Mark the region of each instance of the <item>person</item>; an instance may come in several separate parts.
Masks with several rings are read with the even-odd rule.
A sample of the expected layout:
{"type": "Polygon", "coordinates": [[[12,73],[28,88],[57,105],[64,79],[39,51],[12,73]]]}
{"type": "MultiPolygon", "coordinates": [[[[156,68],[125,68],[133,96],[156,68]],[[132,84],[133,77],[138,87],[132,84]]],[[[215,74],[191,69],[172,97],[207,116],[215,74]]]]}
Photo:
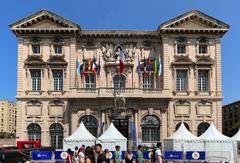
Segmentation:
{"type": "Polygon", "coordinates": [[[84,153],[80,152],[79,155],[79,163],[85,163],[85,157],[84,153]]]}
{"type": "Polygon", "coordinates": [[[73,163],[79,163],[80,160],[79,155],[78,148],[76,145],[75,148],[73,155],[73,163]]]}
{"type": "Polygon", "coordinates": [[[82,145],[79,149],[78,153],[83,152],[81,153],[85,153],[85,145],[82,145]]]}
{"type": "Polygon", "coordinates": [[[73,160],[72,162],[73,158],[72,152],[70,148],[68,148],[67,151],[68,154],[66,159],[66,163],[73,163],[73,160]]]}
{"type": "Polygon", "coordinates": [[[125,163],[133,163],[133,155],[131,151],[131,150],[128,149],[126,153],[125,159],[125,163]]]}
{"type": "Polygon", "coordinates": [[[150,158],[151,162],[155,162],[156,160],[155,153],[155,149],[152,149],[150,152],[150,158]]]}
{"type": "Polygon", "coordinates": [[[92,148],[88,146],[87,148],[86,146],[85,153],[85,163],[96,163],[95,158],[95,157],[94,153],[93,148],[92,148]]]}
{"type": "Polygon", "coordinates": [[[157,148],[155,152],[156,163],[163,163],[162,154],[162,150],[161,152],[162,147],[160,142],[158,143],[157,144],[157,148]]]}
{"type": "Polygon", "coordinates": [[[114,148],[116,149],[114,155],[115,156],[114,159],[114,163],[121,163],[121,157],[120,150],[120,146],[118,145],[114,148]]]}
{"type": "Polygon", "coordinates": [[[106,157],[104,153],[102,151],[102,145],[100,144],[96,144],[95,147],[95,151],[98,156],[97,157],[97,163],[106,163],[106,157]]]}
{"type": "Polygon", "coordinates": [[[143,151],[142,153],[143,149],[143,146],[142,145],[138,145],[137,157],[137,161],[136,159],[137,163],[144,163],[143,156],[143,151]]]}
{"type": "Polygon", "coordinates": [[[106,159],[106,163],[110,163],[110,158],[111,160],[110,155],[111,154],[110,151],[108,149],[105,149],[104,152],[106,159]]]}

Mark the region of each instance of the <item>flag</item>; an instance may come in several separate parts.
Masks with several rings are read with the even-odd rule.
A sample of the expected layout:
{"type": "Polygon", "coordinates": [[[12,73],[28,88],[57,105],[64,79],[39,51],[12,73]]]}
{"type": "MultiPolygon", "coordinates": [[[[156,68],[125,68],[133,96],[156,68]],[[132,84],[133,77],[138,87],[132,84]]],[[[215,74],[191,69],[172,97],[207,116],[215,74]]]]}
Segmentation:
{"type": "Polygon", "coordinates": [[[84,55],[83,58],[83,64],[82,73],[82,77],[85,77],[85,73],[86,65],[84,58],[84,55]]]}
{"type": "Polygon", "coordinates": [[[155,58],[154,63],[154,76],[157,76],[157,67],[158,69],[157,64],[157,60],[155,58]]]}
{"type": "Polygon", "coordinates": [[[144,55],[144,76],[146,76],[146,60],[144,55]]]}
{"type": "Polygon", "coordinates": [[[124,52],[121,48],[122,47],[118,47],[120,48],[120,54],[119,59],[123,61],[124,63],[125,59],[125,55],[124,52]]]}
{"type": "Polygon", "coordinates": [[[88,59],[88,68],[87,66],[89,72],[90,70],[91,72],[91,61],[92,60],[88,59]]]}
{"type": "Polygon", "coordinates": [[[97,72],[98,78],[100,75],[100,71],[101,67],[100,60],[100,56],[99,54],[99,59],[98,63],[97,72]]]}
{"type": "Polygon", "coordinates": [[[120,74],[122,74],[124,70],[125,67],[124,62],[121,58],[119,63],[120,67],[119,69],[121,70],[119,70],[120,74]]]}
{"type": "Polygon", "coordinates": [[[160,77],[162,74],[162,64],[161,57],[159,55],[159,59],[158,70],[158,76],[160,77]]]}
{"type": "Polygon", "coordinates": [[[92,64],[92,71],[94,74],[95,75],[97,71],[96,63],[96,59],[95,56],[94,56],[92,64]]]}
{"type": "Polygon", "coordinates": [[[138,75],[140,80],[141,75],[141,71],[140,62],[139,54],[138,57],[138,75]]]}
{"type": "Polygon", "coordinates": [[[148,58],[148,73],[152,72],[151,71],[151,61],[149,56],[148,58]]]}
{"type": "Polygon", "coordinates": [[[79,57],[77,58],[76,67],[77,75],[80,76],[81,74],[81,66],[79,57]]]}

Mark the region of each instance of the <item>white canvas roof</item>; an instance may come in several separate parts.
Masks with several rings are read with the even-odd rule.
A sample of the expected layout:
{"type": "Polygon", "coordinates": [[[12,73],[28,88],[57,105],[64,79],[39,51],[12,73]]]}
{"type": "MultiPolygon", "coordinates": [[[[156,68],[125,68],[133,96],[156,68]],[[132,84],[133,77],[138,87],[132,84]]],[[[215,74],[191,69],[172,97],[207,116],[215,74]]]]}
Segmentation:
{"type": "Polygon", "coordinates": [[[240,128],[237,133],[232,137],[231,138],[231,139],[236,141],[240,141],[240,128]]]}
{"type": "Polygon", "coordinates": [[[77,142],[81,141],[85,142],[84,141],[88,142],[86,141],[95,141],[96,139],[86,128],[82,122],[81,123],[77,130],[70,136],[64,139],[64,140],[68,142],[72,142],[77,141],[77,142]]]}
{"type": "Polygon", "coordinates": [[[232,140],[228,137],[219,132],[216,128],[212,122],[211,124],[207,130],[200,136],[198,137],[202,140],[209,141],[214,141],[212,140],[219,141],[230,141],[232,140]]]}
{"type": "Polygon", "coordinates": [[[182,122],[180,126],[177,131],[176,131],[169,137],[167,139],[182,140],[198,140],[199,138],[188,131],[183,122],[182,122]]]}
{"type": "Polygon", "coordinates": [[[126,138],[117,130],[113,124],[114,123],[111,123],[108,129],[98,138],[97,139],[102,141],[106,140],[110,141],[114,141],[115,142],[117,140],[127,140],[127,138],[126,138]]]}

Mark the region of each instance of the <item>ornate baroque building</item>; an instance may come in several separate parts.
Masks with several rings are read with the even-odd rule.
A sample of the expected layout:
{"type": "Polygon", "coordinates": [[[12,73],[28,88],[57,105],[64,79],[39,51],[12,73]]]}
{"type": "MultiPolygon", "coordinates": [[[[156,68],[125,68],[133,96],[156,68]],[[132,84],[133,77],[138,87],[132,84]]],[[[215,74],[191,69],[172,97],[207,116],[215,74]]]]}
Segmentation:
{"type": "Polygon", "coordinates": [[[222,104],[221,61],[221,46],[220,39],[229,28],[227,24],[196,10],[185,13],[160,25],[155,31],[126,30],[84,30],[77,24],[46,10],[42,10],[9,26],[18,39],[18,69],[17,92],[17,121],[16,136],[20,139],[39,139],[43,145],[50,145],[60,148],[62,144],[62,139],[75,131],[82,120],[89,131],[97,137],[113,122],[123,135],[129,139],[128,144],[135,146],[140,143],[147,144],[161,141],[175,131],[182,120],[193,134],[199,135],[206,130],[210,122],[214,122],[218,129],[222,131],[222,104]]]}

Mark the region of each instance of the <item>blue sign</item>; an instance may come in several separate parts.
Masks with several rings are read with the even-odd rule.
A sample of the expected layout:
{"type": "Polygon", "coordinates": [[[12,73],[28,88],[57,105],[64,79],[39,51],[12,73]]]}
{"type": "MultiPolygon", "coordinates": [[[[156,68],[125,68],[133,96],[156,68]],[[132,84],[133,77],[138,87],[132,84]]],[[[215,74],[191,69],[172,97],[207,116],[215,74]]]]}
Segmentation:
{"type": "Polygon", "coordinates": [[[55,160],[62,160],[61,155],[61,153],[64,151],[55,151],[55,160]]]}
{"type": "Polygon", "coordinates": [[[31,159],[34,160],[51,160],[52,158],[52,152],[50,151],[32,151],[31,154],[31,159]]]}
{"type": "Polygon", "coordinates": [[[186,154],[186,160],[205,160],[205,152],[203,151],[187,151],[186,154]]]}
{"type": "Polygon", "coordinates": [[[181,151],[165,151],[164,154],[164,159],[167,160],[182,160],[183,156],[183,152],[181,151]]]}
{"type": "Polygon", "coordinates": [[[150,151],[144,151],[143,154],[143,158],[146,159],[151,159],[150,156],[152,154],[154,154],[150,151]]]}

